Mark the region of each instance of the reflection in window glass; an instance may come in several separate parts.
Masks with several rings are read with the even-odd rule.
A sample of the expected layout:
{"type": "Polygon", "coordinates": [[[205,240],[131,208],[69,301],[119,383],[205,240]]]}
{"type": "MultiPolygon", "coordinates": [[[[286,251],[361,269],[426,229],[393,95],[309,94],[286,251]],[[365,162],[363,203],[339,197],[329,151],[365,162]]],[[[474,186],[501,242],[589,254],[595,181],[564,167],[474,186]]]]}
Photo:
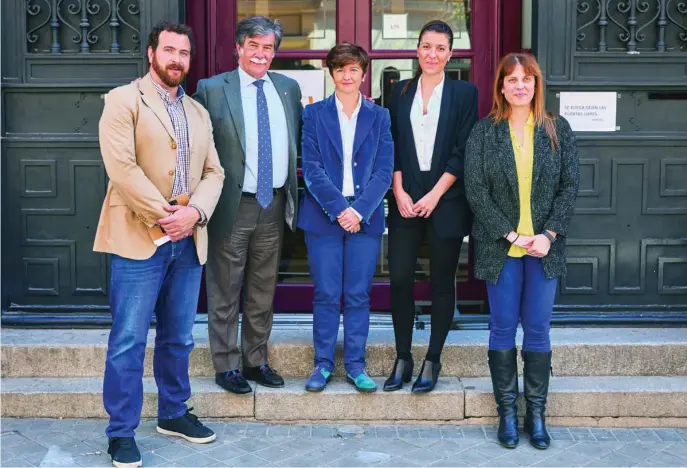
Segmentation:
{"type": "MultiPolygon", "coordinates": [[[[384,107],[388,107],[392,87],[398,81],[413,78],[419,62],[415,59],[376,59],[372,61],[371,71],[372,87],[371,91],[376,103],[384,107]]],[[[447,63],[446,70],[449,76],[453,79],[458,79],[470,81],[470,59],[452,59],[447,63]]]]}
{"type": "Polygon", "coordinates": [[[303,106],[319,101],[334,92],[334,84],[325,63],[325,59],[274,59],[270,68],[270,71],[283,73],[299,82],[303,96],[303,106]]]}
{"type": "Polygon", "coordinates": [[[238,0],[238,20],[257,15],[263,15],[273,19],[277,19],[281,22],[284,32],[284,37],[279,50],[328,50],[336,44],[336,0],[238,0]]]}
{"type": "Polygon", "coordinates": [[[418,35],[424,24],[431,20],[442,20],[450,25],[454,34],[453,49],[471,49],[470,32],[470,0],[373,0],[372,11],[372,49],[415,49],[417,45],[418,35]]]}
{"type": "MultiPolygon", "coordinates": [[[[323,59],[274,59],[269,71],[286,74],[299,82],[303,96],[303,106],[307,105],[328,96],[334,92],[334,85],[328,70],[323,59]],[[319,91],[321,95],[313,95],[319,91]],[[323,96],[320,90],[324,89],[323,96]]],[[[279,269],[279,283],[311,283],[309,266],[303,231],[299,229],[295,232],[285,228],[282,246],[282,252],[279,269]]],[[[303,191],[303,180],[299,178],[299,190],[303,191]]],[[[297,167],[301,167],[300,156],[297,167]]]]}

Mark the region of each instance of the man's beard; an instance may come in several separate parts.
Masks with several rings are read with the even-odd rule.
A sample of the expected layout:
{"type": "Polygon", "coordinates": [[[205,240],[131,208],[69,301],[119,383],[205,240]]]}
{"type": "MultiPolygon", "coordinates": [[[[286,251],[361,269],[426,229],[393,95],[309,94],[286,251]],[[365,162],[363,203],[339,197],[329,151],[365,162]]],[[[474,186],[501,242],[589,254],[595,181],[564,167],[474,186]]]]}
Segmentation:
{"type": "Polygon", "coordinates": [[[156,56],[154,54],[153,59],[153,68],[156,73],[165,85],[171,88],[179,86],[186,76],[187,72],[182,65],[178,64],[171,65],[163,68],[159,63],[156,56]],[[179,78],[173,76],[168,72],[171,70],[178,70],[181,72],[178,77],[179,78]]]}

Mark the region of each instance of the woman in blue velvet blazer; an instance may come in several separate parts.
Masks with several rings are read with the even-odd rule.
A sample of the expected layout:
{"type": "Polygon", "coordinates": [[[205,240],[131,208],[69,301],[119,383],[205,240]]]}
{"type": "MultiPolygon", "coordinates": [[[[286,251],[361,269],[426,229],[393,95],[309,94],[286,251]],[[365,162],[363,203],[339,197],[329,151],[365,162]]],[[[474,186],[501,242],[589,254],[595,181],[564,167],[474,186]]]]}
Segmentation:
{"type": "Polygon", "coordinates": [[[304,230],[312,279],[315,287],[313,307],[313,336],[315,351],[314,370],[306,385],[307,391],[322,391],[334,370],[334,355],[343,297],[344,333],[344,364],[348,379],[359,391],[370,392],[377,390],[375,384],[365,371],[365,350],[369,326],[369,296],[385,225],[383,199],[391,184],[394,158],[389,111],[365,100],[359,90],[370,62],[367,53],[359,46],[344,42],[331,49],[327,57],[327,64],[337,91],[326,99],[306,107],[303,114],[302,147],[302,165],[306,188],[300,207],[298,226],[304,230]]]}

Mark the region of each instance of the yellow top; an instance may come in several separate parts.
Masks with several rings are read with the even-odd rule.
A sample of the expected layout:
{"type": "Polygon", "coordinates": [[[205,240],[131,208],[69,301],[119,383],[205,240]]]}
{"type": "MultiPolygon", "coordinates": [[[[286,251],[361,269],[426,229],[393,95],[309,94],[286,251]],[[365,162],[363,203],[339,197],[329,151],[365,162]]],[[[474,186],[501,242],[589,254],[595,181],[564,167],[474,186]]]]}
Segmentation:
{"type": "MultiPolygon", "coordinates": [[[[531,113],[524,127],[524,140],[521,145],[512,128],[510,131],[510,135],[515,157],[517,172],[518,187],[520,207],[520,217],[517,229],[517,234],[532,236],[534,233],[531,209],[531,196],[533,165],[534,141],[534,117],[531,113]]],[[[516,245],[512,245],[508,253],[509,257],[522,257],[527,254],[527,250],[516,245]]]]}

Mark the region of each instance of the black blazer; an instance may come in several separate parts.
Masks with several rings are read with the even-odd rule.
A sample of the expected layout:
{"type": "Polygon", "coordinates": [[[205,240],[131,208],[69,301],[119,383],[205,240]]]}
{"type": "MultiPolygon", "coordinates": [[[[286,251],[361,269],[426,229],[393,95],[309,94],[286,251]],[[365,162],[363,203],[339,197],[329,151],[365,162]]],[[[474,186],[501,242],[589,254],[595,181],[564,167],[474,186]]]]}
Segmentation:
{"type": "MultiPolygon", "coordinates": [[[[417,90],[418,82],[412,83],[407,92],[401,96],[401,91],[408,80],[400,81],[393,87],[390,112],[392,132],[395,146],[395,158],[394,171],[401,171],[403,176],[403,188],[416,203],[436,184],[445,171],[457,177],[455,182],[442,197],[430,217],[439,236],[443,238],[462,238],[470,232],[472,221],[472,215],[465,196],[464,177],[464,163],[466,142],[478,115],[477,88],[472,84],[464,81],[451,79],[446,74],[440,109],[440,113],[430,172],[430,187],[425,188],[417,156],[410,116],[412,104],[417,90]]],[[[413,223],[413,219],[406,219],[402,217],[396,205],[394,196],[389,196],[389,229],[413,223]]]]}
{"type": "MultiPolygon", "coordinates": [[[[506,260],[510,244],[503,236],[517,229],[520,217],[517,172],[508,121],[495,125],[490,118],[483,118],[474,127],[467,144],[465,173],[467,196],[475,216],[472,234],[476,242],[474,274],[477,278],[496,282],[506,260]]],[[[544,126],[537,126],[534,135],[534,145],[531,205],[533,225],[536,235],[547,229],[557,233],[558,238],[542,261],[548,279],[564,274],[566,270],[565,249],[565,239],[575,203],[579,184],[579,163],[575,136],[568,122],[562,116],[555,120],[559,148],[554,152],[544,126]]]]}

